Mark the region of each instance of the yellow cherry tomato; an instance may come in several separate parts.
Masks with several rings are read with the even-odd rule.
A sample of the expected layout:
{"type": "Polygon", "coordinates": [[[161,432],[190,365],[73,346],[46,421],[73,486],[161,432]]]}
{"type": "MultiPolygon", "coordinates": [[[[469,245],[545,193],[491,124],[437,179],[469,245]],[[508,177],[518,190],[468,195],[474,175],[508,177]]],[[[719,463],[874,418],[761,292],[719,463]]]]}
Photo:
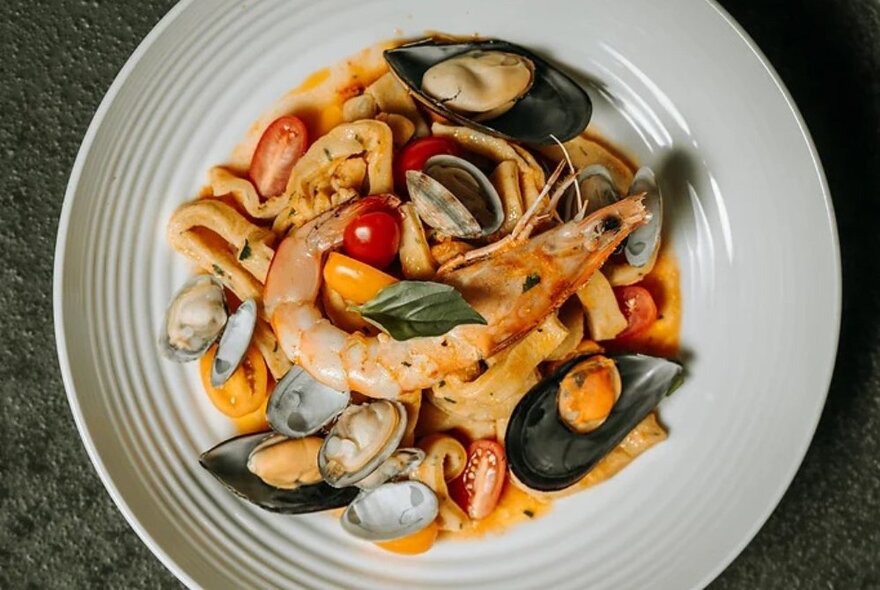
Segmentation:
{"type": "Polygon", "coordinates": [[[407,536],[389,541],[374,543],[379,547],[388,551],[403,554],[413,555],[423,553],[427,551],[432,547],[436,540],[439,532],[439,527],[436,521],[421,530],[407,536]]]}
{"type": "Polygon", "coordinates": [[[211,369],[217,348],[216,344],[209,349],[201,359],[200,364],[200,370],[203,386],[215,407],[224,414],[232,418],[239,418],[258,410],[267,397],[268,372],[264,359],[256,347],[252,345],[248,350],[241,364],[225,384],[218,388],[211,386],[211,369]]]}
{"type": "Polygon", "coordinates": [[[274,381],[271,380],[265,397],[258,409],[239,418],[232,419],[239,434],[249,434],[266,431],[270,429],[266,415],[267,404],[275,385],[274,381]]]}
{"type": "Polygon", "coordinates": [[[323,270],[323,278],[327,285],[345,299],[358,304],[365,303],[374,297],[384,288],[396,282],[397,279],[364,263],[334,251],[329,256],[323,270]]]}

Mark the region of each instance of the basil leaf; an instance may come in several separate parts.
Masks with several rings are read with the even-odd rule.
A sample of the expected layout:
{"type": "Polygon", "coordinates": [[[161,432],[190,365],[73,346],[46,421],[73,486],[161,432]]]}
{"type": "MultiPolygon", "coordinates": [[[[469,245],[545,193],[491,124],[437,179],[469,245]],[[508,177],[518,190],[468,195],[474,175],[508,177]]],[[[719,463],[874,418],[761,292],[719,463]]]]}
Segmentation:
{"type": "Polygon", "coordinates": [[[458,291],[447,285],[425,281],[401,281],[384,288],[371,300],[360,306],[352,306],[350,309],[359,313],[368,321],[389,334],[396,340],[406,340],[416,337],[438,336],[446,333],[458,325],[469,324],[487,324],[486,320],[467,303],[458,291]]]}

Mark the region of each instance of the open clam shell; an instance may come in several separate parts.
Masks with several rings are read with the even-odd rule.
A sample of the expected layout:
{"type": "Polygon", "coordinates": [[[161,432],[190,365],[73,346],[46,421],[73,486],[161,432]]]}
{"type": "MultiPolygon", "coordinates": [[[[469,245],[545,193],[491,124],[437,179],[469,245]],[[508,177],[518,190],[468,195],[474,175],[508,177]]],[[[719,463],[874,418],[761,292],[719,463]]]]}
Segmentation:
{"type": "Polygon", "coordinates": [[[348,406],[342,413],[327,436],[318,456],[318,466],[325,481],[332,486],[341,487],[353,485],[369,475],[395,452],[406,430],[407,416],[404,406],[398,402],[387,400],[377,400],[369,403],[348,406]]]}
{"type": "Polygon", "coordinates": [[[384,54],[392,72],[411,92],[417,100],[431,110],[446,118],[490,134],[510,140],[533,144],[554,144],[553,136],[564,142],[578,135],[588,126],[592,113],[592,104],[586,92],[570,77],[524,47],[496,39],[451,43],[428,38],[388,50],[384,54]],[[475,51],[496,51],[524,56],[534,67],[534,77],[528,90],[502,114],[489,120],[477,121],[472,117],[453,110],[423,90],[423,80],[427,71],[440,62],[475,51]]]}
{"type": "Polygon", "coordinates": [[[212,387],[221,387],[231,376],[239,366],[247,351],[251,341],[256,323],[257,315],[256,301],[247,298],[229,318],[220,340],[212,366],[210,379],[212,387]]]}
{"type": "Polygon", "coordinates": [[[269,511],[288,514],[300,514],[333,509],[348,505],[358,494],[358,488],[338,488],[332,487],[323,482],[299,486],[294,489],[284,489],[270,486],[248,469],[248,463],[254,450],[273,436],[273,433],[259,433],[232,438],[223,442],[202,454],[199,460],[200,464],[224,485],[236,495],[269,511]]]}
{"type": "Polygon", "coordinates": [[[670,360],[637,354],[614,357],[622,384],[622,392],[606,421],[596,429],[586,434],[575,433],[559,418],[557,400],[560,383],[567,373],[588,356],[581,356],[569,361],[530,390],[514,409],[506,431],[505,442],[508,461],[512,472],[521,483],[535,490],[554,491],[563,489],[577,482],[624,439],[659,403],[682,382],[683,366],[670,360]]]}
{"type": "Polygon", "coordinates": [[[630,195],[644,194],[644,205],[649,214],[647,221],[628,236],[624,251],[628,263],[635,267],[642,267],[650,262],[656,250],[659,246],[663,219],[663,206],[662,197],[653,172],[650,168],[644,167],[639,169],[635,175],[629,191],[630,195]]]}
{"type": "Polygon", "coordinates": [[[395,483],[386,483],[373,490],[359,495],[345,510],[340,521],[344,530],[358,538],[370,541],[384,541],[399,538],[416,532],[424,528],[434,521],[439,511],[439,502],[433,491],[425,484],[415,481],[404,481],[395,483]]]}
{"type": "Polygon", "coordinates": [[[504,220],[503,206],[500,197],[488,177],[473,164],[464,159],[448,155],[436,155],[427,160],[422,171],[411,170],[406,173],[408,191],[419,216],[426,224],[449,236],[468,239],[483,237],[498,230],[504,220]]]}
{"type": "Polygon", "coordinates": [[[228,317],[226,298],[223,286],[217,279],[209,275],[199,275],[189,280],[178,290],[167,308],[159,339],[160,352],[168,359],[177,362],[187,362],[201,357],[219,337],[227,323],[228,317]]]}
{"type": "Polygon", "coordinates": [[[305,437],[316,432],[341,413],[348,405],[351,397],[348,391],[340,392],[317,381],[307,372],[299,366],[293,366],[278,383],[272,393],[267,406],[266,417],[273,430],[291,438],[305,437]]]}
{"type": "Polygon", "coordinates": [[[359,481],[354,485],[365,490],[372,490],[387,482],[410,474],[421,465],[426,456],[425,452],[418,448],[404,448],[396,451],[376,469],[369,475],[359,481]]]}

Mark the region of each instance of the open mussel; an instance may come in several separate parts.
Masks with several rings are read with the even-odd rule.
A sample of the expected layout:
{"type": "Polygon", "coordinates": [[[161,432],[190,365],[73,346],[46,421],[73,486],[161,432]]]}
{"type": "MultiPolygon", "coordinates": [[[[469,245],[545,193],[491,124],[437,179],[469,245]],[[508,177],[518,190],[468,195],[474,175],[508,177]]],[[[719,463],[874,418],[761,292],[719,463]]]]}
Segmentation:
{"type": "Polygon", "coordinates": [[[350,503],[342,515],[341,522],[344,529],[355,537],[370,541],[385,541],[403,537],[423,529],[434,521],[439,511],[439,503],[436,495],[428,486],[420,482],[410,480],[393,483],[386,483],[371,491],[363,493],[350,503]]]}
{"type": "Polygon", "coordinates": [[[384,54],[392,72],[411,92],[418,101],[443,117],[505,139],[533,144],[551,144],[556,139],[566,141],[583,132],[589,122],[592,112],[592,104],[586,92],[570,77],[524,47],[498,39],[452,42],[428,38],[388,50],[384,54]]]}
{"type": "Polygon", "coordinates": [[[273,430],[291,438],[297,438],[307,436],[316,432],[341,413],[348,405],[351,397],[348,391],[341,392],[319,382],[299,366],[293,366],[278,383],[272,393],[267,406],[266,413],[267,421],[273,430]]]}
{"type": "Polygon", "coordinates": [[[506,431],[505,442],[510,469],[519,482],[532,489],[543,491],[561,490],[579,481],[606,455],[612,450],[670,393],[682,382],[683,366],[669,360],[637,354],[617,356],[613,358],[619,378],[619,397],[607,417],[598,424],[587,424],[584,429],[573,428],[566,401],[567,379],[572,372],[583,372],[583,376],[574,376],[575,385],[583,386],[595,370],[605,371],[607,366],[590,366],[590,357],[581,356],[569,361],[530,390],[514,409],[506,431]]]}
{"type": "Polygon", "coordinates": [[[427,160],[422,171],[410,170],[406,175],[408,192],[419,216],[426,224],[449,236],[467,239],[484,237],[499,229],[504,219],[503,206],[500,197],[491,182],[482,171],[466,160],[451,155],[436,155],[427,160]]]}
{"type": "Polygon", "coordinates": [[[287,514],[302,514],[347,506],[358,494],[358,488],[341,488],[331,487],[322,481],[317,465],[317,455],[322,441],[316,438],[292,439],[270,433],[259,433],[232,438],[201,454],[200,464],[235,494],[267,510],[287,514]]]}
{"type": "Polygon", "coordinates": [[[160,350],[165,357],[176,362],[187,362],[199,358],[221,336],[228,319],[227,307],[224,289],[221,283],[211,275],[198,275],[185,283],[174,296],[167,309],[159,340],[160,350]]]}
{"type": "Polygon", "coordinates": [[[212,387],[221,387],[231,376],[239,366],[250,345],[257,319],[257,307],[254,299],[246,299],[229,318],[218,345],[211,369],[210,379],[212,387]]]}
{"type": "Polygon", "coordinates": [[[353,485],[368,476],[390,457],[398,447],[406,428],[407,418],[405,407],[398,402],[386,400],[377,400],[369,403],[348,406],[340,415],[324,442],[318,455],[318,466],[325,481],[332,486],[341,487],[353,485]]]}

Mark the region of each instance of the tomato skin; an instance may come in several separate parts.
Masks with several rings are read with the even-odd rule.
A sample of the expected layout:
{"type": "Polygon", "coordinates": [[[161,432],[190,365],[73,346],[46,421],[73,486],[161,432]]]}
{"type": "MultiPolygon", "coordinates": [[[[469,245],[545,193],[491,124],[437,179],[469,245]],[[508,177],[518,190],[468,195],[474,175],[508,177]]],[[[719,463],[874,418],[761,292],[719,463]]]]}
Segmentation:
{"type": "Polygon", "coordinates": [[[249,176],[262,197],[267,198],[282,194],[286,189],[292,168],[305,152],[308,145],[308,133],[304,122],[296,116],[282,116],[271,123],[266,129],[261,137],[253,154],[249,170],[249,176]]]}
{"type": "Polygon", "coordinates": [[[346,254],[351,257],[379,269],[387,267],[397,255],[400,243],[401,232],[397,218],[389,213],[382,211],[373,211],[360,216],[348,224],[344,232],[343,248],[346,254]]]}
{"type": "Polygon", "coordinates": [[[214,345],[203,356],[200,361],[200,374],[203,386],[214,406],[221,412],[231,418],[240,418],[258,410],[268,396],[268,374],[266,365],[261,354],[254,344],[250,346],[242,363],[223,386],[217,388],[213,387],[210,380],[211,370],[218,346],[214,345]]]}
{"type": "Polygon", "coordinates": [[[357,304],[363,304],[370,300],[384,288],[396,282],[397,279],[360,261],[336,252],[331,252],[323,268],[323,278],[327,285],[338,293],[345,299],[357,304]]]}
{"type": "Polygon", "coordinates": [[[643,287],[634,285],[614,288],[618,304],[628,323],[626,327],[615,339],[626,339],[638,335],[650,327],[658,319],[658,312],[656,304],[650,292],[643,287]]]}
{"type": "Polygon", "coordinates": [[[449,138],[432,136],[414,140],[404,146],[394,161],[394,173],[395,185],[401,193],[406,193],[406,171],[411,170],[422,170],[426,161],[433,156],[443,154],[461,156],[461,150],[456,142],[449,138]]]}
{"type": "Polygon", "coordinates": [[[504,448],[494,440],[483,439],[472,442],[468,449],[468,459],[465,469],[459,477],[449,483],[449,491],[451,498],[463,508],[471,519],[478,520],[489,516],[495,508],[502,492],[507,474],[507,463],[504,448]]]}

